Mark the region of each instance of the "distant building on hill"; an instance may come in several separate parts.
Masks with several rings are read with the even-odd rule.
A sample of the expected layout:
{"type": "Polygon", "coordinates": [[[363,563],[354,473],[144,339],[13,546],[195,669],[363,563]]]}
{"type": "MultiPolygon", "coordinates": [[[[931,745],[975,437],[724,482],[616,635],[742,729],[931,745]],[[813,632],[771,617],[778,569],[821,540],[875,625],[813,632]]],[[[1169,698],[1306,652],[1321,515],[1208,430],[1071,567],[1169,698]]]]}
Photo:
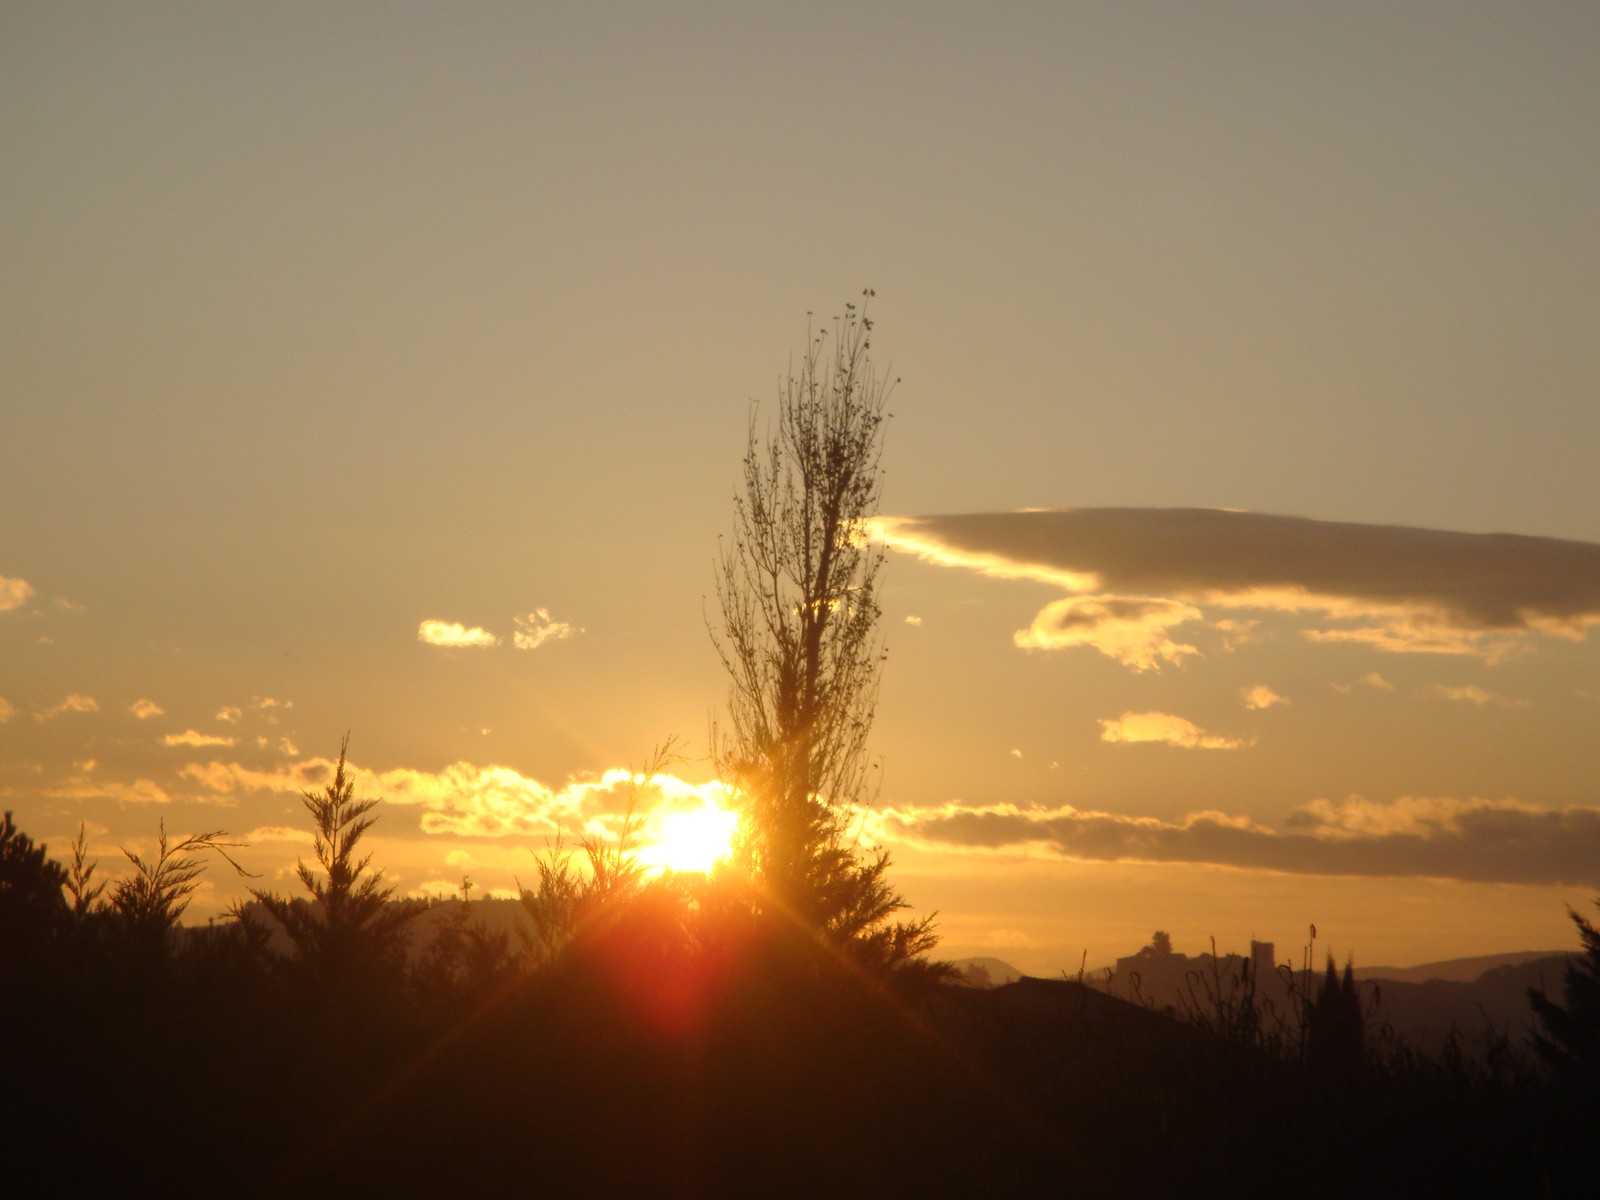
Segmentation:
{"type": "Polygon", "coordinates": [[[1287,999],[1288,983],[1276,968],[1274,943],[1251,940],[1249,958],[1236,954],[1214,955],[1208,952],[1192,956],[1173,950],[1169,934],[1158,930],[1150,943],[1135,954],[1119,958],[1104,986],[1111,994],[1160,1009],[1169,1008],[1185,1010],[1198,1004],[1206,1007],[1219,988],[1231,991],[1253,985],[1258,997],[1279,1001],[1287,999]]]}

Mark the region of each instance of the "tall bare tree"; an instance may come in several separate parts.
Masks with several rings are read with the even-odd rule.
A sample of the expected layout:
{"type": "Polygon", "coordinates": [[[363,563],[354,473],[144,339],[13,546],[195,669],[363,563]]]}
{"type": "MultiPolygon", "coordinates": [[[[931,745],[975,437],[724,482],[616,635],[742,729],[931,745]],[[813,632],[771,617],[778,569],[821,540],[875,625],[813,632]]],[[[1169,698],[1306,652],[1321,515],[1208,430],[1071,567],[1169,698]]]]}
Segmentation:
{"type": "Polygon", "coordinates": [[[743,863],[774,902],[808,924],[854,942],[890,962],[923,953],[934,944],[930,921],[892,922],[906,902],[886,881],[887,854],[862,852],[852,839],[853,816],[874,798],[867,742],[875,712],[884,647],[878,628],[877,583],[885,552],[868,538],[868,524],[879,508],[885,406],[894,385],[872,363],[867,291],[859,308],[849,303],[829,334],[809,328],[806,349],[780,389],[776,417],[765,430],[752,412],[734,535],[722,545],[716,591],[721,622],[711,635],[731,680],[726,723],[713,730],[713,754],[719,773],[746,797],[748,808],[740,852],[743,863]]]}

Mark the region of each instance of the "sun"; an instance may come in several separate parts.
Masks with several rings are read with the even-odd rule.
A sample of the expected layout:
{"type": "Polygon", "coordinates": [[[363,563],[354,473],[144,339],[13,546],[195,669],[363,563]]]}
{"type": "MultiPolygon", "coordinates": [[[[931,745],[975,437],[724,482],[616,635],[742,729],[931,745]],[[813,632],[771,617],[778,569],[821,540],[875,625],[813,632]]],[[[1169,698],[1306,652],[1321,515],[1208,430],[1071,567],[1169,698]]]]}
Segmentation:
{"type": "Polygon", "coordinates": [[[641,851],[640,858],[646,865],[676,872],[708,872],[717,861],[729,855],[738,819],[736,814],[708,801],[699,809],[667,813],[660,821],[651,844],[641,851]]]}

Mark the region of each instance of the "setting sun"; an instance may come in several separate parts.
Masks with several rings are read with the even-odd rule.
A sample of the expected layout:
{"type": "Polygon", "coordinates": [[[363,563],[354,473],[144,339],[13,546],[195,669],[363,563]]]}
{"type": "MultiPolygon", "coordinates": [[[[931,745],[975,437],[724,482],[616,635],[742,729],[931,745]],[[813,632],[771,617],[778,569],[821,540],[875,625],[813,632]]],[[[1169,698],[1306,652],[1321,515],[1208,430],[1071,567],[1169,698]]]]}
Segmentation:
{"type": "Polygon", "coordinates": [[[708,801],[703,807],[694,810],[670,813],[661,819],[653,843],[640,853],[641,860],[651,866],[678,872],[708,872],[716,862],[729,854],[737,822],[737,814],[708,801]]]}

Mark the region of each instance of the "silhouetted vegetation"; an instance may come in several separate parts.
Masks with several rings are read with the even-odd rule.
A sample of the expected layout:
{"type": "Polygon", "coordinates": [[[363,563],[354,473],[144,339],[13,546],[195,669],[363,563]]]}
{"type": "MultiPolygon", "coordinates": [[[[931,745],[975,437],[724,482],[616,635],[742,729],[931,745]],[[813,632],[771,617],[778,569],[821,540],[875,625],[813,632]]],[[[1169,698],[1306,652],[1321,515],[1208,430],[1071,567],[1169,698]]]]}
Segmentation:
{"type": "MultiPolygon", "coordinates": [[[[1566,1074],[1585,1044],[1561,1021],[1546,1026],[1553,1071],[1508,1043],[1499,1055],[1429,1057],[1364,1033],[1369,1015],[1351,974],[1330,967],[1303,1012],[1307,1037],[1276,1037],[1260,992],[1217,975],[1194,988],[1195,1020],[1152,1011],[1068,980],[902,988],[743,896],[739,877],[642,877],[622,842],[589,846],[610,886],[603,903],[559,853],[547,856],[546,901],[574,896],[558,936],[536,934],[539,906],[521,911],[528,940],[519,949],[477,915],[488,901],[379,902],[328,910],[385,889],[357,842],[377,813],[341,770],[306,806],[320,841],[306,899],[273,905],[292,920],[271,937],[270,909],[253,905],[243,920],[194,929],[164,922],[193,878],[194,840],[174,838],[85,905],[73,904],[72,877],[8,822],[0,830],[9,1091],[30,1098],[16,1128],[44,1190],[77,1191],[183,1177],[230,1179],[230,1190],[275,1195],[302,1190],[418,1195],[445,1190],[707,1196],[848,1194],[1037,1195],[1267,1194],[1292,1177],[1300,1193],[1438,1191],[1472,1184],[1505,1195],[1575,1195],[1589,1176],[1583,1137],[1597,1110],[1566,1074]],[[130,913],[167,929],[166,939],[125,938],[130,913]]],[[[1595,944],[1588,940],[1559,1012],[1580,1015],[1595,944]]],[[[93,871],[79,849],[77,896],[93,871]]]]}
{"type": "Polygon", "coordinates": [[[888,880],[889,854],[858,849],[852,826],[875,793],[866,743],[875,714],[883,647],[878,630],[877,580],[885,552],[868,538],[881,490],[880,457],[887,399],[893,387],[872,362],[867,291],[860,309],[848,303],[832,334],[808,332],[808,345],[780,394],[773,426],[764,438],[752,413],[734,536],[725,543],[716,580],[721,627],[711,631],[731,683],[726,724],[715,731],[715,757],[721,775],[737,788],[747,808],[737,862],[750,876],[755,901],[843,946],[875,970],[916,965],[935,946],[932,919],[897,920],[909,904],[888,880]]]}
{"type": "Polygon", "coordinates": [[[1592,1102],[1600,1101],[1600,929],[1577,912],[1569,909],[1569,914],[1578,931],[1583,952],[1569,960],[1564,976],[1563,1002],[1558,1003],[1541,988],[1530,990],[1530,1000],[1541,1027],[1536,1043],[1540,1053],[1561,1085],[1592,1102]]]}

